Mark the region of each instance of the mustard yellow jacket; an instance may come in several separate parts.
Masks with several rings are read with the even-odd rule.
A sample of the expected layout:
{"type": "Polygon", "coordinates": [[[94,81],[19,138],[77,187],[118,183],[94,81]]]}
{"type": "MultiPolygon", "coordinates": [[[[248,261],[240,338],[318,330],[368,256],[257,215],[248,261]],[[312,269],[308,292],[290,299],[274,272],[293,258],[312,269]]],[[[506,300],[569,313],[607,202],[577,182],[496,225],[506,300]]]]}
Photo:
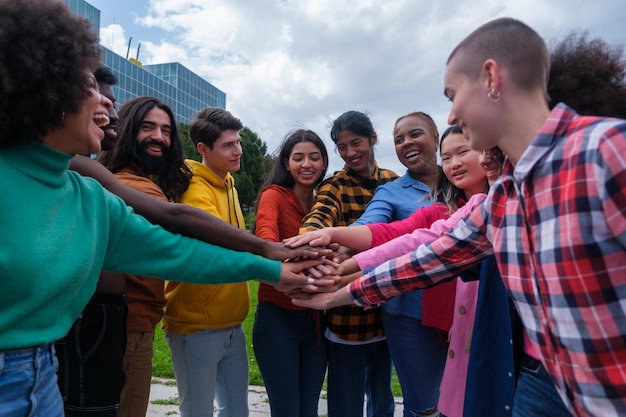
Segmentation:
{"type": "MultiPolygon", "coordinates": [[[[163,327],[166,331],[178,334],[189,334],[199,330],[226,328],[239,324],[246,318],[249,308],[249,288],[247,282],[232,284],[213,285],[203,284],[191,284],[170,281],[166,286],[165,295],[167,300],[163,320],[163,327]]],[[[233,179],[229,173],[224,180],[203,164],[190,160],[185,161],[194,173],[188,189],[183,196],[180,202],[197,207],[243,230],[245,225],[233,179]]],[[[206,259],[206,263],[211,263],[213,259],[206,259]]]]}

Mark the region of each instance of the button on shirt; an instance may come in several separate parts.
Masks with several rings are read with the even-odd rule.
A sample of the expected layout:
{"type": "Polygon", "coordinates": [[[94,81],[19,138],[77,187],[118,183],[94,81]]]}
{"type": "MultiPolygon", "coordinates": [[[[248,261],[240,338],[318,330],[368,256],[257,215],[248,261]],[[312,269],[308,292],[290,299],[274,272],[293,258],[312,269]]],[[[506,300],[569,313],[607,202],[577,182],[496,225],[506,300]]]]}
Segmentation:
{"type": "Polygon", "coordinates": [[[349,286],[353,299],[359,304],[375,304],[414,288],[422,288],[458,272],[494,253],[505,284],[514,301],[527,332],[546,369],[552,376],[566,404],[579,416],[626,415],[626,120],[580,116],[561,103],[550,114],[540,131],[515,167],[506,160],[502,177],[492,188],[482,206],[477,208],[452,232],[427,245],[422,245],[414,252],[388,262],[349,286]]]}

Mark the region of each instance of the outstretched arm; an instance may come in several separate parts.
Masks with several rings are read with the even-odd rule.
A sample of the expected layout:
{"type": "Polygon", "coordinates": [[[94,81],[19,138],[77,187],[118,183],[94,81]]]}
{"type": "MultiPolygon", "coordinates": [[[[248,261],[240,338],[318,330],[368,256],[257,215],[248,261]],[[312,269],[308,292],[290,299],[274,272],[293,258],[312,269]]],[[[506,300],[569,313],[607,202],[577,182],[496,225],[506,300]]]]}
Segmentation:
{"type": "Polygon", "coordinates": [[[95,178],[106,189],[122,198],[136,213],[140,214],[154,224],[158,224],[169,231],[208,242],[212,244],[239,251],[249,252],[272,259],[282,260],[303,257],[315,258],[321,254],[329,254],[331,251],[321,251],[315,248],[307,247],[296,249],[286,248],[283,244],[268,242],[233,226],[201,210],[191,206],[181,204],[164,202],[126,186],[119,182],[114,175],[99,163],[85,156],[77,156],[71,160],[70,168],[84,176],[95,178]]]}
{"type": "Polygon", "coordinates": [[[342,246],[357,250],[363,250],[371,248],[372,235],[368,226],[356,226],[352,227],[342,226],[338,227],[329,227],[317,230],[309,231],[297,236],[284,240],[285,245],[292,248],[296,248],[307,244],[310,246],[321,247],[325,247],[332,243],[336,243],[342,246]]]}
{"type": "Polygon", "coordinates": [[[304,293],[302,298],[292,298],[292,303],[300,307],[310,308],[320,310],[328,309],[339,306],[355,304],[351,298],[347,288],[343,287],[334,292],[320,293],[308,296],[304,293]]]}

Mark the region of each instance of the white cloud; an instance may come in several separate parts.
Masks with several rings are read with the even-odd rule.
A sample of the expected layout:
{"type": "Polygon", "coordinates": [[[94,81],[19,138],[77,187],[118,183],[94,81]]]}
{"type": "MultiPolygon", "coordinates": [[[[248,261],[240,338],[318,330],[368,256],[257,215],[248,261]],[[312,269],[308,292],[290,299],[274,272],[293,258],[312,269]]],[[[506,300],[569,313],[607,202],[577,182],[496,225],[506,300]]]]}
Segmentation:
{"type": "Polygon", "coordinates": [[[125,57],[128,47],[128,38],[126,38],[124,28],[120,25],[116,24],[112,24],[107,26],[100,29],[100,40],[101,44],[111,50],[120,55],[125,57]]]}
{"type": "MultiPolygon", "coordinates": [[[[331,151],[333,147],[328,135],[329,120],[348,110],[360,110],[369,112],[381,139],[376,149],[379,165],[403,172],[404,168],[397,162],[391,139],[392,124],[401,115],[418,110],[431,114],[442,132],[446,127],[448,105],[442,94],[442,81],[446,58],[456,44],[480,24],[497,17],[512,16],[527,22],[548,40],[561,38],[574,29],[588,30],[592,36],[615,42],[626,39],[625,30],[620,21],[624,11],[620,0],[608,1],[602,6],[581,0],[556,1],[526,0],[516,2],[455,0],[431,2],[368,0],[316,0],[250,1],[238,0],[150,0],[145,14],[135,19],[136,24],[164,34],[162,38],[141,39],[141,60],[145,63],[178,61],[210,81],[227,94],[227,107],[266,142],[270,151],[275,149],[288,131],[295,127],[311,128],[323,137],[331,151]]],[[[121,27],[112,24],[102,30],[102,42],[122,55],[126,53],[127,40],[121,27]]],[[[343,165],[335,153],[331,152],[331,171],[343,165]]]]}

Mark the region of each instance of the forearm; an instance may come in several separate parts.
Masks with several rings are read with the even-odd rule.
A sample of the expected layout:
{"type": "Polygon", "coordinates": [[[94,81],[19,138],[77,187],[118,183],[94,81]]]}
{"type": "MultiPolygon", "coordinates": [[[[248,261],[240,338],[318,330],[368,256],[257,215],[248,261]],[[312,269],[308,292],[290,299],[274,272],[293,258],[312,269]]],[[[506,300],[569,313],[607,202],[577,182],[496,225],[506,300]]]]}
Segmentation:
{"type": "MultiPolygon", "coordinates": [[[[197,208],[183,204],[165,203],[163,209],[169,213],[155,213],[151,210],[147,213],[138,212],[152,222],[160,224],[169,231],[208,242],[220,246],[234,250],[248,252],[262,256],[266,256],[270,250],[271,243],[255,236],[251,233],[233,226],[228,223],[197,208]]],[[[127,200],[127,204],[131,205],[127,200]]]]}
{"type": "Polygon", "coordinates": [[[84,176],[88,176],[94,178],[109,191],[123,199],[127,205],[131,206],[136,213],[140,214],[154,224],[158,224],[169,231],[208,242],[223,247],[239,251],[243,251],[265,256],[269,252],[271,247],[270,243],[204,212],[199,209],[187,205],[164,202],[126,186],[119,182],[114,175],[99,163],[85,156],[77,156],[71,162],[70,168],[84,176]]]}
{"type": "Polygon", "coordinates": [[[359,251],[371,248],[372,236],[370,229],[366,226],[354,226],[352,227],[335,227],[326,229],[330,235],[330,242],[335,243],[359,251]]]}

